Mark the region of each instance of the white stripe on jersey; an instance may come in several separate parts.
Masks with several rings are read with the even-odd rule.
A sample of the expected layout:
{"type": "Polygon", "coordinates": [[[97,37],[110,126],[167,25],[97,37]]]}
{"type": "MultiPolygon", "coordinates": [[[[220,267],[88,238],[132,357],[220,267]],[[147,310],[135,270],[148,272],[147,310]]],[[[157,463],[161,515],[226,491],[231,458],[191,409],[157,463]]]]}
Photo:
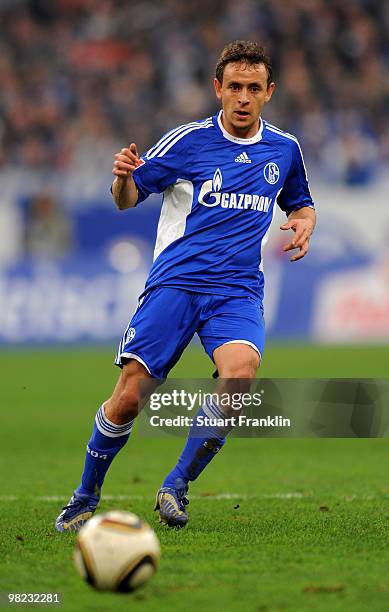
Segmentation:
{"type": "Polygon", "coordinates": [[[296,141],[297,143],[297,138],[293,135],[289,133],[282,130],[276,126],[265,121],[265,124],[268,129],[275,132],[275,133],[279,133],[279,134],[289,138],[296,141]]]}
{"type": "Polygon", "coordinates": [[[277,200],[283,189],[283,187],[281,187],[278,191],[275,197],[274,202],[271,221],[268,228],[265,233],[262,239],[260,247],[260,260],[259,269],[262,273],[264,272],[263,263],[263,251],[265,246],[269,239],[269,233],[272,226],[273,220],[275,215],[276,209],[277,200]]]}
{"type": "Polygon", "coordinates": [[[158,225],[157,234],[154,252],[154,260],[173,242],[184,235],[186,226],[186,220],[191,211],[193,199],[194,187],[192,182],[188,180],[179,178],[174,185],[167,188],[164,192],[164,196],[158,225]]]}
{"type": "MultiPolygon", "coordinates": [[[[150,148],[146,155],[146,158],[149,158],[150,154],[154,152],[154,151],[168,140],[172,138],[181,131],[191,126],[196,126],[201,122],[192,122],[187,124],[183,124],[174,128],[161,137],[159,141],[154,145],[150,148]]],[[[208,121],[212,118],[208,118],[203,121],[208,121]]]]}
{"type": "Polygon", "coordinates": [[[179,134],[190,128],[204,127],[203,126],[212,124],[212,118],[209,118],[201,122],[194,122],[187,124],[182,125],[172,130],[162,137],[158,142],[158,143],[151,148],[146,155],[146,159],[150,159],[159,153],[160,150],[179,134]]]}
{"type": "Polygon", "coordinates": [[[270,131],[293,141],[296,143],[299,149],[305,173],[305,177],[308,185],[309,187],[309,184],[307,172],[305,164],[303,155],[298,139],[292,135],[288,133],[286,133],[282,131],[277,128],[270,127],[270,124],[267,123],[266,126],[269,131],[270,131]]]}
{"type": "MultiPolygon", "coordinates": [[[[172,141],[168,144],[158,153],[158,157],[162,157],[171,148],[182,138],[187,134],[193,131],[200,129],[207,129],[211,127],[214,127],[212,122],[208,123],[210,124],[206,124],[195,127],[190,128],[182,132],[172,141]]],[[[152,157],[156,154],[154,154],[150,157],[152,157]]]]}

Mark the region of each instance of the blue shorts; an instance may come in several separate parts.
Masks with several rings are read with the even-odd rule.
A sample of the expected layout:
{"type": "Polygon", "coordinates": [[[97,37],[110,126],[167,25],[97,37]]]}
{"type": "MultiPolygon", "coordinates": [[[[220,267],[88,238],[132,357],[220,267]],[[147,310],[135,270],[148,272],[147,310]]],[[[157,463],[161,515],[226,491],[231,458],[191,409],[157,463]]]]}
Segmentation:
{"type": "Polygon", "coordinates": [[[262,356],[264,345],[264,329],[263,308],[260,300],[250,296],[240,297],[233,297],[194,293],[179,289],[164,287],[159,287],[146,294],[139,304],[121,340],[115,361],[116,365],[122,367],[127,360],[133,358],[140,362],[154,378],[165,379],[178,360],[196,332],[209,357],[213,360],[213,351],[223,344],[236,342],[249,344],[262,356]]]}

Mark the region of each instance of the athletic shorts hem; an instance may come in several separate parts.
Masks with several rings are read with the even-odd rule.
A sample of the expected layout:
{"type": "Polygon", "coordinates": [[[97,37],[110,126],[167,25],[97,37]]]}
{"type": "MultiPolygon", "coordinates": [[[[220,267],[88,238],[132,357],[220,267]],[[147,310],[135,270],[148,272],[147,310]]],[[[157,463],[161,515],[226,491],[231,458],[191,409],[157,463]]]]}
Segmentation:
{"type": "Polygon", "coordinates": [[[252,347],[258,354],[260,359],[260,364],[262,361],[262,354],[260,350],[253,342],[241,339],[239,340],[234,339],[234,340],[227,341],[223,341],[219,344],[212,350],[212,354],[211,355],[208,351],[207,354],[215,364],[213,356],[215,350],[220,347],[229,344],[244,344],[252,347]]]}
{"type": "Polygon", "coordinates": [[[153,375],[150,368],[144,360],[138,355],[134,353],[122,352],[117,358],[114,363],[120,367],[123,367],[122,358],[130,359],[134,359],[143,365],[150,375],[153,376],[153,375]]]}
{"type": "Polygon", "coordinates": [[[262,360],[262,356],[261,352],[257,346],[252,342],[246,340],[238,339],[236,340],[232,340],[224,342],[216,348],[218,348],[221,346],[229,344],[244,344],[252,347],[259,355],[261,362],[262,360]]]}

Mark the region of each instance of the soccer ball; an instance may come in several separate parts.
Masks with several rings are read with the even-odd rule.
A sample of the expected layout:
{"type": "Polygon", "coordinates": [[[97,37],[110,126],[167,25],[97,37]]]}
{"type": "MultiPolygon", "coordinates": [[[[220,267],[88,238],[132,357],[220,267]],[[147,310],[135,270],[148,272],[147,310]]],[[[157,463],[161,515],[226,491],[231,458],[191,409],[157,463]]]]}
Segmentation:
{"type": "Polygon", "coordinates": [[[99,590],[129,592],[143,584],[155,573],[160,555],[160,546],[158,538],[151,527],[134,514],[128,512],[112,511],[107,513],[94,516],[79,530],[74,553],[75,564],[80,574],[90,585],[99,590]]]}

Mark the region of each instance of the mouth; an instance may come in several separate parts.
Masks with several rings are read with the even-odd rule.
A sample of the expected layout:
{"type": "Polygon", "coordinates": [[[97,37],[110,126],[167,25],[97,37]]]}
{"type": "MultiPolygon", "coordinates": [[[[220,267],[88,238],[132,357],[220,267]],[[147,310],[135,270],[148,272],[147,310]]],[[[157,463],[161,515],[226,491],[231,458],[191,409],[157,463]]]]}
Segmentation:
{"type": "Polygon", "coordinates": [[[235,113],[234,114],[241,119],[244,119],[250,116],[250,113],[247,111],[241,110],[237,110],[233,112],[235,113]]]}

